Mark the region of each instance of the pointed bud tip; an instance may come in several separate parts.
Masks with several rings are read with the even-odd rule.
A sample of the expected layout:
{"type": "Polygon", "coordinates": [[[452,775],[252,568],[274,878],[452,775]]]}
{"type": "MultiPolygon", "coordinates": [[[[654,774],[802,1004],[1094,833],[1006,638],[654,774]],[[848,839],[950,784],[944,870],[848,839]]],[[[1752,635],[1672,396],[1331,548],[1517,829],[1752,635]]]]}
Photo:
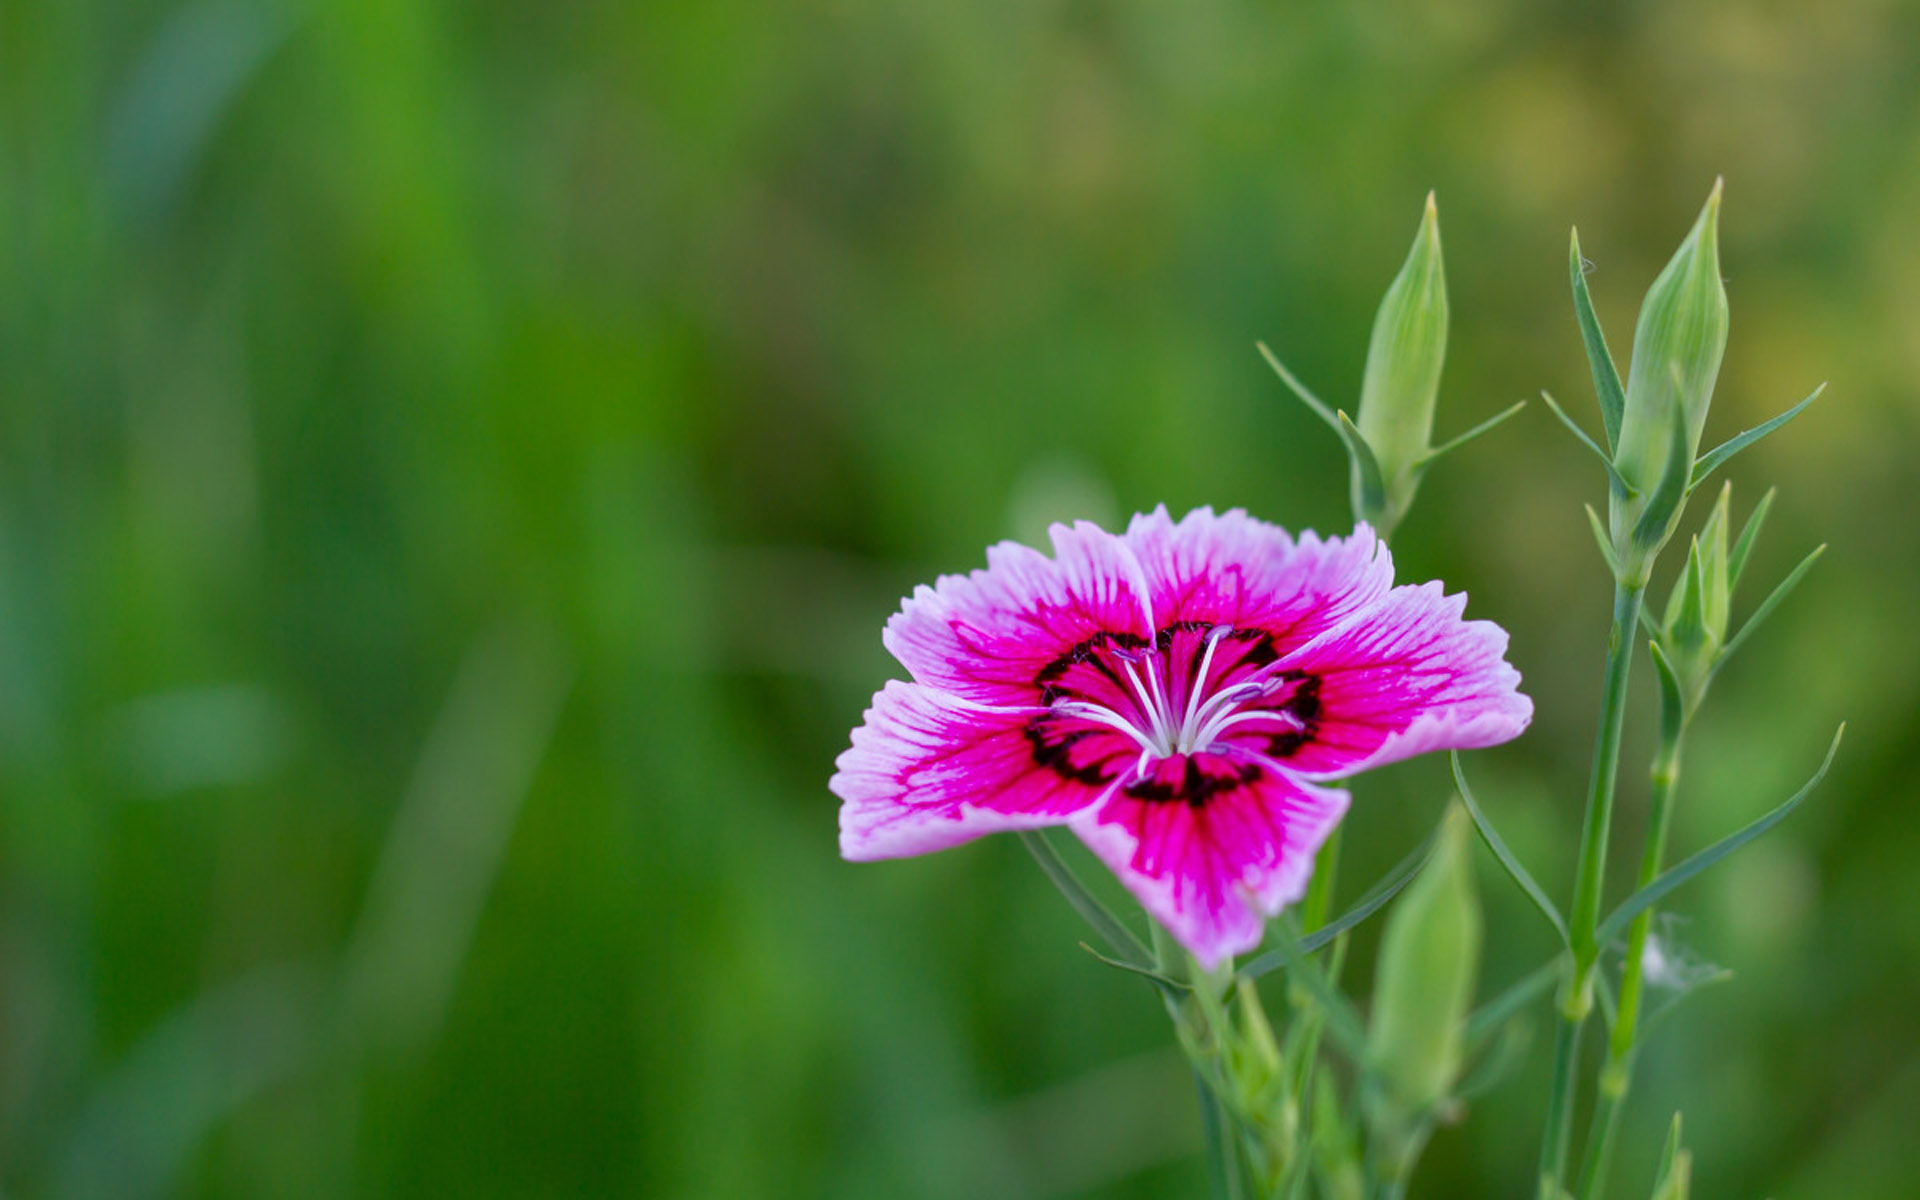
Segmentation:
{"type": "Polygon", "coordinates": [[[1425,243],[1437,249],[1439,241],[1438,217],[1435,193],[1430,190],[1426,197],[1417,238],[1418,242],[1425,243]]]}
{"type": "Polygon", "coordinates": [[[1708,231],[1710,239],[1717,242],[1717,227],[1723,192],[1723,177],[1717,176],[1712,189],[1704,205],[1698,222],[1701,227],[1708,231]]]}

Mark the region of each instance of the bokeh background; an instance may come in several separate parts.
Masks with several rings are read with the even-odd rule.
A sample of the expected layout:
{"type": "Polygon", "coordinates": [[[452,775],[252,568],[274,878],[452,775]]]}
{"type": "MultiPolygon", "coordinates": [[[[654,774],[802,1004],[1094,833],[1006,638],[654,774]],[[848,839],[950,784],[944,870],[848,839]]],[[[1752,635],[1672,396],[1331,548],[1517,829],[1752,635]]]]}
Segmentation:
{"type": "MultiPolygon", "coordinates": [[[[1654,1040],[1633,1106],[1617,1194],[1643,1194],[1666,1116],[1684,1107],[1705,1196],[1912,1197],[1920,1088],[1920,531],[1912,500],[1920,438],[1920,7],[1897,0],[1610,4],[1031,0],[469,4],[414,0],[9,0],[0,6],[0,1192],[10,1198],[485,1196],[1112,1198],[1201,1194],[1193,1100],[1151,993],[1079,951],[1077,921],[1010,839],[884,866],[840,863],[827,775],[889,663],[878,630],[909,587],[1061,517],[1233,504],[1296,528],[1346,524],[1340,451],[1254,355],[1262,337],[1330,401],[1352,405],[1374,305],[1438,189],[1455,330],[1439,424],[1452,433],[1545,386],[1598,428],[1566,292],[1566,229],[1580,225],[1600,311],[1623,352],[1639,297],[1720,173],[1733,330],[1710,441],[1758,422],[1830,378],[1826,399],[1730,469],[1739,513],[1774,483],[1782,494],[1753,570],[1764,585],[1822,540],[1827,559],[1723,680],[1693,739],[1675,844],[1690,850],[1771,806],[1811,770],[1839,719],[1851,732],[1828,786],[1789,825],[1683,895],[1675,935],[1740,978],[1694,999],[1654,1040]]],[[[1568,890],[1608,601],[1580,505],[1603,494],[1593,465],[1538,405],[1433,473],[1395,548],[1405,578],[1444,577],[1505,626],[1541,715],[1525,740],[1474,758],[1482,799],[1556,894],[1568,890]]],[[[1528,1195],[1548,1048],[1537,1038],[1531,1065],[1434,1141],[1416,1195],[1528,1195]]],[[[1349,897],[1422,835],[1447,795],[1441,764],[1426,760],[1360,783],[1342,882],[1349,897]]],[[[1548,936],[1490,868],[1488,994],[1547,954],[1548,936]]],[[[1620,823],[1623,866],[1637,850],[1651,674],[1642,661],[1620,823]]]]}

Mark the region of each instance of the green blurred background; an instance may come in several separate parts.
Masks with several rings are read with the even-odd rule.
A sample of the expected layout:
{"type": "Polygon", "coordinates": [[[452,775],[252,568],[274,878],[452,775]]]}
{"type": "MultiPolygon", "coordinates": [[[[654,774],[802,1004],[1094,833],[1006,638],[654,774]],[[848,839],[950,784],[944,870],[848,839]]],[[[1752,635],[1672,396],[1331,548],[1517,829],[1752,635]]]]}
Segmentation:
{"type": "MultiPolygon", "coordinates": [[[[1785,828],[1682,896],[1680,938],[1740,978],[1693,1001],[1653,1042],[1632,1108],[1619,1192],[1642,1195],[1666,1115],[1686,1108],[1704,1196],[1912,1197],[1920,1096],[1919,522],[1913,520],[1920,356],[1920,6],[1892,1],[1595,5],[1044,0],[686,4],[8,0],[0,4],[0,1190],[7,1198],[208,1196],[1153,1197],[1201,1194],[1193,1100],[1150,991],[1080,952],[1077,921],[1008,838],[909,863],[840,863],[830,765],[891,665],[877,635],[902,593],[1054,518],[1236,504],[1294,528],[1345,526],[1344,468],[1330,435],[1280,390],[1252,349],[1262,337],[1330,401],[1352,404],[1372,313],[1432,188],[1439,190],[1455,329],[1439,424],[1454,433],[1545,385],[1597,428],[1566,289],[1566,228],[1579,223],[1600,311],[1624,351],[1639,298],[1720,172],[1734,326],[1709,441],[1756,423],[1831,378],[1826,400],[1731,468],[1739,515],[1772,483],[1783,491],[1754,568],[1763,584],[1824,539],[1828,558],[1725,677],[1692,742],[1676,846],[1692,850],[1784,797],[1846,717],[1852,730],[1828,787],[1785,828]]],[[[1506,626],[1540,715],[1525,740],[1474,758],[1484,801],[1556,894],[1566,892],[1603,647],[1607,588],[1579,506],[1603,496],[1593,465],[1539,406],[1433,472],[1396,546],[1404,579],[1442,576],[1506,626]]],[[[1545,1081],[1539,1037],[1530,1066],[1434,1141],[1416,1195],[1527,1195],[1545,1081]]],[[[1441,763],[1421,760],[1359,784],[1341,890],[1350,896],[1423,834],[1446,796],[1441,763]]],[[[1548,936],[1490,868],[1488,993],[1546,956],[1548,936]]],[[[1636,854],[1648,718],[1643,685],[1631,730],[1620,862],[1636,854]]]]}

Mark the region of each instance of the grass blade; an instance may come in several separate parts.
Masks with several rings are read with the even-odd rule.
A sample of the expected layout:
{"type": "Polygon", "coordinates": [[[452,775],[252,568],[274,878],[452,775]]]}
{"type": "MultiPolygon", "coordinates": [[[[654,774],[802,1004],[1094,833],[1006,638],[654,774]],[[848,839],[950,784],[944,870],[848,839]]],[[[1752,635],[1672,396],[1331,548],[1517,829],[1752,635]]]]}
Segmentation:
{"type": "Polygon", "coordinates": [[[1020,839],[1051,881],[1086,922],[1098,932],[1121,961],[1114,963],[1152,974],[1154,956],[1132,931],[1082,884],[1042,830],[1020,831],[1020,839]]]}
{"type": "Polygon", "coordinates": [[[1286,368],[1264,342],[1256,342],[1257,348],[1270,367],[1294,394],[1338,434],[1342,434],[1341,426],[1332,409],[1309,390],[1286,368]]]}
{"type": "Polygon", "coordinates": [[[1475,1053],[1499,1028],[1529,1005],[1550,993],[1562,975],[1564,957],[1545,963],[1510,986],[1498,996],[1470,1014],[1465,1024],[1464,1039],[1470,1053],[1475,1053]]]}
{"type": "Polygon", "coordinates": [[[1525,407],[1527,401],[1521,400],[1508,408],[1459,435],[1430,450],[1415,463],[1422,466],[1445,454],[1450,452],[1483,435],[1515,415],[1525,407]]]}
{"type": "Polygon", "coordinates": [[[1557,418],[1599,459],[1606,471],[1611,485],[1618,494],[1631,495],[1633,491],[1619,474],[1610,457],[1588,434],[1563,411],[1549,394],[1543,390],[1541,394],[1543,399],[1557,418]]]}
{"type": "Polygon", "coordinates": [[[1724,662],[1772,612],[1798,584],[1824,552],[1827,546],[1823,544],[1817,547],[1796,566],[1754,611],[1738,632],[1729,639],[1722,650],[1718,662],[1724,662]]]}
{"type": "MultiPolygon", "coordinates": [[[[1392,868],[1343,914],[1300,940],[1295,952],[1312,955],[1380,910],[1413,879],[1431,856],[1437,840],[1438,825],[1420,844],[1392,868]]],[[[1239,974],[1253,980],[1285,964],[1287,956],[1276,949],[1258,957],[1243,966],[1239,974]]]]}
{"type": "Polygon", "coordinates": [[[1737,454],[1793,419],[1820,396],[1827,384],[1823,382],[1808,396],[1785,412],[1761,425],[1740,433],[1703,456],[1694,467],[1691,488],[1696,488],[1716,469],[1737,454]]]}
{"type": "Polygon", "coordinates": [[[1575,309],[1601,409],[1608,445],[1616,447],[1624,406],[1624,392],[1619,374],[1609,351],[1590,296],[1586,281],[1587,264],[1581,255],[1576,228],[1571,235],[1569,266],[1575,309]]]}
{"type": "Polygon", "coordinates": [[[1564,945],[1570,945],[1570,936],[1566,922],[1550,899],[1499,835],[1477,804],[1465,779],[1458,752],[1454,751],[1450,756],[1456,786],[1483,840],[1503,867],[1541,911],[1564,945]]]}
{"type": "Polygon", "coordinates": [[[1728,572],[1729,592],[1737,586],[1751,551],[1777,494],[1777,488],[1770,488],[1755,507],[1742,529],[1729,558],[1728,572]]]}
{"type": "Polygon", "coordinates": [[[1696,876],[1775,827],[1795,810],[1824,778],[1839,748],[1845,728],[1844,722],[1836,731],[1825,757],[1813,776],[1787,801],[1753,822],[1679,864],[1634,893],[1615,910],[1600,927],[1598,938],[1603,943],[1620,935],[1635,917],[1696,876]]]}

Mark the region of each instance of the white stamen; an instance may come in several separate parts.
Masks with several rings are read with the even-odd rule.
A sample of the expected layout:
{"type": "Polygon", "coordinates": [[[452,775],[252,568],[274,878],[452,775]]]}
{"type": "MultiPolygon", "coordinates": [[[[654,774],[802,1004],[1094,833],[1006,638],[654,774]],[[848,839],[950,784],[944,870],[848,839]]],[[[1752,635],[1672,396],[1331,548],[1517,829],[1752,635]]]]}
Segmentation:
{"type": "MultiPolygon", "coordinates": [[[[1261,698],[1271,694],[1286,682],[1270,674],[1266,678],[1245,681],[1222,691],[1208,700],[1201,708],[1194,721],[1194,726],[1201,730],[1206,729],[1215,717],[1245,701],[1261,698]]],[[[1193,738],[1183,738],[1183,743],[1189,746],[1205,744],[1205,740],[1196,734],[1193,738]]]]}
{"type": "Polygon", "coordinates": [[[1171,746],[1160,708],[1150,696],[1133,665],[1133,657],[1121,655],[1121,661],[1141,706],[1142,717],[1152,724],[1155,744],[1158,751],[1162,756],[1171,753],[1171,746]]]}
{"type": "Polygon", "coordinates": [[[1305,722],[1292,713],[1275,710],[1252,710],[1222,716],[1207,725],[1195,739],[1195,744],[1202,748],[1208,747],[1228,728],[1236,724],[1264,719],[1280,720],[1296,730],[1305,729],[1305,722]]]}
{"type": "Polygon", "coordinates": [[[1222,624],[1214,626],[1206,636],[1206,648],[1197,672],[1189,682],[1189,696],[1180,731],[1180,746],[1184,750],[1191,745],[1190,733],[1195,727],[1195,717],[1217,645],[1232,631],[1232,626],[1222,624]]]}
{"type": "Polygon", "coordinates": [[[1051,711],[1057,715],[1088,720],[1107,726],[1127,735],[1142,747],[1144,754],[1159,754],[1159,748],[1131,722],[1107,707],[1089,702],[1062,700],[1052,705],[1051,711]]]}

